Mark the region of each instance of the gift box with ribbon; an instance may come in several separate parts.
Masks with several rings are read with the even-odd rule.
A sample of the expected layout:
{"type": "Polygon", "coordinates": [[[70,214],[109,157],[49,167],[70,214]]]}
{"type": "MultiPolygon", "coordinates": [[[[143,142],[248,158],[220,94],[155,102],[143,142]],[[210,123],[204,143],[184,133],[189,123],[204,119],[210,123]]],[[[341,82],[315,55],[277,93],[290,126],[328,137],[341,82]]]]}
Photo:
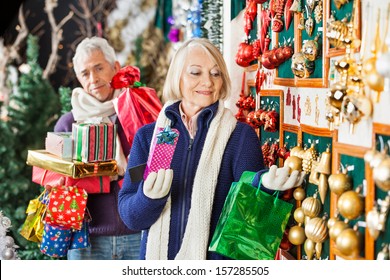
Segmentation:
{"type": "Polygon", "coordinates": [[[113,160],[115,157],[116,134],[117,134],[116,124],[110,123],[101,123],[97,124],[87,123],[78,123],[72,125],[72,136],[74,143],[74,152],[73,159],[87,163],[94,162],[113,160]]]}
{"type": "Polygon", "coordinates": [[[47,135],[45,142],[45,150],[64,159],[69,160],[71,160],[73,156],[73,146],[72,133],[70,132],[48,132],[47,135]]]}
{"type": "Polygon", "coordinates": [[[83,188],[88,194],[97,193],[110,193],[110,176],[94,176],[77,179],[44,169],[39,167],[33,166],[32,171],[32,182],[36,183],[42,186],[50,185],[53,186],[58,186],[60,183],[60,179],[64,178],[63,186],[75,186],[83,188]]]}
{"type": "Polygon", "coordinates": [[[158,172],[159,169],[169,169],[176,147],[179,135],[179,131],[168,126],[164,128],[157,128],[155,137],[152,140],[150,152],[147,163],[145,169],[144,176],[144,180],[146,179],[150,172],[158,172]]]}
{"type": "Polygon", "coordinates": [[[49,202],[47,208],[45,218],[45,223],[51,225],[56,225],[61,226],[64,228],[71,229],[80,230],[84,219],[87,202],[88,195],[86,191],[80,187],[72,186],[62,186],[58,187],[53,187],[50,192],[49,198],[49,202]]]}
{"type": "Polygon", "coordinates": [[[50,153],[45,150],[28,150],[27,165],[39,167],[45,169],[67,176],[74,178],[83,178],[93,176],[114,176],[118,174],[118,169],[117,164],[115,160],[99,162],[89,163],[85,163],[78,161],[68,161],[54,155],[50,153]]]}

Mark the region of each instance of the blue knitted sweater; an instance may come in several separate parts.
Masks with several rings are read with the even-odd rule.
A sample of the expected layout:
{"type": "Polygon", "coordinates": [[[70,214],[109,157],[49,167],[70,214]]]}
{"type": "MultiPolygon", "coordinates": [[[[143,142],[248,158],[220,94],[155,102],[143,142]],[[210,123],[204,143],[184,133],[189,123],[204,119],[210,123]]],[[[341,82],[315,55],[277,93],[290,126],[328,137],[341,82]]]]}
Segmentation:
{"type": "MultiPolygon", "coordinates": [[[[179,113],[179,102],[167,107],[165,114],[172,122],[172,128],[178,129],[180,134],[176,149],[171,164],[174,175],[171,190],[171,214],[168,253],[168,259],[174,259],[180,248],[186,226],[191,203],[192,189],[196,171],[210,123],[214,117],[218,108],[217,102],[202,110],[197,120],[198,128],[195,138],[191,139],[179,113]]],[[[253,128],[246,124],[238,122],[227,144],[223,157],[216,187],[211,219],[209,242],[214,232],[226,198],[232,183],[238,181],[244,171],[258,171],[264,169],[264,165],[259,140],[253,128]]],[[[119,195],[119,213],[125,224],[132,230],[144,230],[141,245],[141,259],[145,259],[145,254],[148,230],[161,214],[167,200],[168,196],[160,199],[150,199],[143,194],[143,181],[137,182],[131,182],[129,172],[126,172],[123,185],[119,195]]],[[[131,149],[128,166],[130,168],[147,162],[148,154],[155,123],[151,123],[138,130],[131,149]]],[[[224,259],[226,258],[214,252],[208,252],[207,259],[224,259]]]]}

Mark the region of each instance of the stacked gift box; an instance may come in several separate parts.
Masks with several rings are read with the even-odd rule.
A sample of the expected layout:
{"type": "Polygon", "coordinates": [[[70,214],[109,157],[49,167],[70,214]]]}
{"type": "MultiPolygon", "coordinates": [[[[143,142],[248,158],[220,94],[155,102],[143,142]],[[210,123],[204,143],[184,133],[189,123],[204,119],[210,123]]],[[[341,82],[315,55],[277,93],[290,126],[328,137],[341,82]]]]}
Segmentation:
{"type": "MultiPolygon", "coordinates": [[[[45,203],[45,211],[40,213],[44,222],[44,227],[39,229],[40,233],[34,233],[34,238],[24,236],[29,240],[41,243],[41,252],[52,257],[64,257],[69,249],[77,249],[89,247],[88,226],[89,218],[85,215],[87,198],[89,194],[110,192],[110,177],[119,174],[115,158],[117,130],[115,124],[107,123],[92,124],[84,123],[78,123],[72,125],[72,132],[48,132],[46,137],[44,150],[28,150],[27,164],[33,167],[32,172],[32,181],[42,186],[50,185],[54,186],[49,193],[49,198],[45,203]],[[61,178],[65,179],[59,187],[61,178]]],[[[30,227],[35,227],[30,223],[24,227],[24,231],[30,227]]],[[[29,211],[28,216],[37,214],[29,211]]]]}

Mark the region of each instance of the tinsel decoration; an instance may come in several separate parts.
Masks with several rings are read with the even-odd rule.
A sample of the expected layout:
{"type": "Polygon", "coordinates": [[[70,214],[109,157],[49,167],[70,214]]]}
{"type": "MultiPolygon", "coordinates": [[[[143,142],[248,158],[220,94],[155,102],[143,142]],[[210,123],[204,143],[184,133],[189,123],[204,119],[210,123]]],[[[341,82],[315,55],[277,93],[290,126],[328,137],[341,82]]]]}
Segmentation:
{"type": "Polygon", "coordinates": [[[0,260],[14,260],[19,259],[16,250],[19,246],[15,245],[14,240],[11,236],[7,236],[7,232],[8,232],[11,226],[11,220],[7,217],[3,215],[2,211],[0,211],[0,260]]]}
{"type": "Polygon", "coordinates": [[[223,49],[223,4],[222,0],[203,0],[201,15],[201,23],[202,37],[207,38],[222,51],[223,49]]]}

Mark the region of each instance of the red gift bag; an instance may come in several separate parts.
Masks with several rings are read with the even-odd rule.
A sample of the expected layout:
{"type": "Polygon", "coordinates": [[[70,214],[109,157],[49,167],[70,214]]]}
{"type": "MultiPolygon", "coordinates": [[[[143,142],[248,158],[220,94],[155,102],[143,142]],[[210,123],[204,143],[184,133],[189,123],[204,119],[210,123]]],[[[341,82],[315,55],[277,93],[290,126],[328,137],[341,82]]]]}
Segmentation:
{"type": "Polygon", "coordinates": [[[113,78],[111,82],[111,86],[116,89],[125,88],[118,97],[113,100],[113,101],[120,123],[125,124],[124,128],[124,132],[130,145],[132,144],[135,134],[139,128],[146,124],[156,121],[158,115],[162,108],[161,102],[157,95],[155,90],[152,88],[141,86],[140,79],[140,73],[138,67],[128,66],[121,69],[113,78]]]}
{"type": "Polygon", "coordinates": [[[87,192],[83,189],[79,187],[75,186],[63,186],[59,187],[53,187],[50,193],[49,198],[49,203],[47,207],[46,212],[45,220],[46,224],[55,225],[61,226],[66,229],[71,229],[80,230],[84,219],[87,202],[87,192]]]}

